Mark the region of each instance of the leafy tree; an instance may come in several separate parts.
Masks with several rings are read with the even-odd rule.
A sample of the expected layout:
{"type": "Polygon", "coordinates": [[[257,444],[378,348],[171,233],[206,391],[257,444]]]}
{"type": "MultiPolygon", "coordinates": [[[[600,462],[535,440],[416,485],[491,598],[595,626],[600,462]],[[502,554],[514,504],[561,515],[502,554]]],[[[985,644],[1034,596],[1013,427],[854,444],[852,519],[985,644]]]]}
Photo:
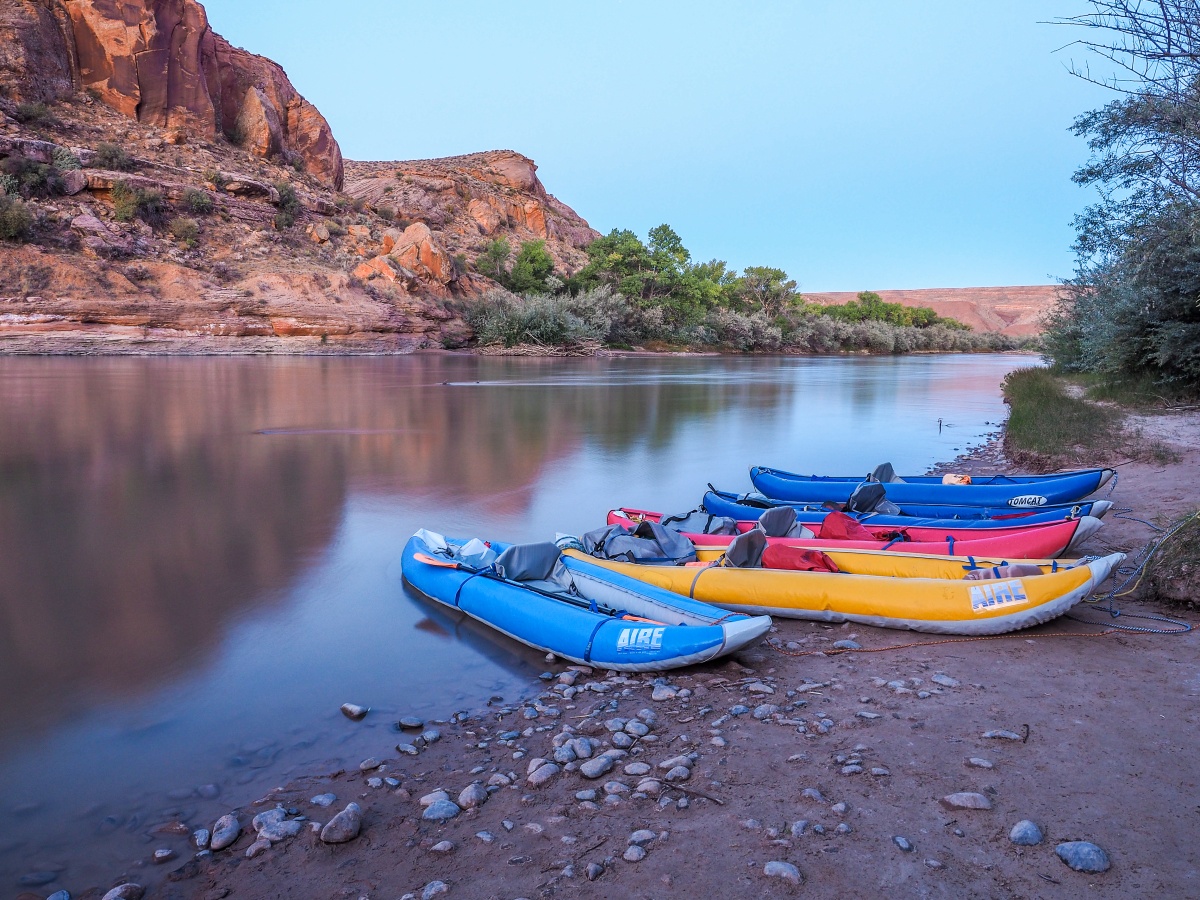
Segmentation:
{"type": "Polygon", "coordinates": [[[509,274],[507,287],[514,292],[521,293],[544,292],[547,288],[547,279],[554,271],[554,259],[545,248],[545,240],[523,242],[509,274]]]}
{"type": "Polygon", "coordinates": [[[736,294],[743,304],[750,308],[759,310],[771,318],[778,316],[786,307],[797,299],[797,284],[795,280],[790,280],[784,270],[765,266],[752,266],[744,269],[743,274],[736,288],[736,294]]]}
{"type": "Polygon", "coordinates": [[[507,264],[511,249],[509,242],[503,237],[498,237],[489,243],[482,254],[476,259],[475,266],[479,273],[502,284],[506,283],[508,273],[507,264]]]}

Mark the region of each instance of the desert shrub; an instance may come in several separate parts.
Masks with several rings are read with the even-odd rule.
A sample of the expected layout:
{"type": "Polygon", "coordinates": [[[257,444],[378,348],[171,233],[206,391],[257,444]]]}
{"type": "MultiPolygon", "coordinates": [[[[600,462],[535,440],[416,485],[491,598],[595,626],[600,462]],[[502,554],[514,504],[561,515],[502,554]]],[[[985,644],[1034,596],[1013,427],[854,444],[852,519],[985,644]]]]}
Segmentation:
{"type": "Polygon", "coordinates": [[[53,121],[53,116],[45,103],[38,102],[34,103],[19,103],[12,116],[20,123],[33,125],[42,124],[47,124],[53,121]]]}
{"type": "Polygon", "coordinates": [[[104,142],[97,146],[93,162],[96,167],[117,171],[132,171],[135,167],[135,163],[132,157],[119,145],[109,142],[104,142]]]}
{"type": "Polygon", "coordinates": [[[228,180],[222,173],[216,170],[206,170],[202,176],[206,182],[213,184],[216,190],[223,190],[228,180]]]}
{"type": "Polygon", "coordinates": [[[114,210],[114,217],[119,221],[129,222],[136,218],[155,228],[161,227],[166,221],[170,207],[159,190],[147,188],[135,188],[125,181],[120,181],[114,185],[111,194],[114,210]]]}
{"type": "Polygon", "coordinates": [[[138,263],[134,263],[125,267],[122,271],[126,278],[133,282],[138,283],[145,281],[151,278],[151,273],[145,266],[138,263]]]}
{"type": "Polygon", "coordinates": [[[64,186],[60,173],[55,167],[20,156],[15,155],[6,158],[0,166],[0,170],[15,179],[18,193],[25,198],[54,196],[63,192],[64,186]]]}
{"type": "Polygon", "coordinates": [[[184,192],[183,203],[190,212],[200,215],[205,215],[211,212],[214,207],[214,203],[209,194],[203,191],[190,188],[184,192]]]}
{"type": "Polygon", "coordinates": [[[171,235],[183,246],[189,248],[194,247],[198,239],[200,232],[199,224],[195,219],[184,217],[175,217],[170,221],[168,229],[171,235]]]}
{"type": "Polygon", "coordinates": [[[382,218],[387,221],[392,221],[395,217],[395,209],[389,206],[377,206],[374,211],[382,218]]]}
{"type": "Polygon", "coordinates": [[[723,308],[716,308],[709,313],[704,323],[716,336],[717,342],[733,349],[766,351],[779,349],[782,344],[782,329],[774,324],[759,310],[747,315],[723,308]]]}
{"type": "Polygon", "coordinates": [[[474,331],[480,344],[503,343],[506,347],[524,343],[533,343],[549,346],[560,346],[604,339],[606,329],[594,318],[589,322],[572,309],[571,298],[539,294],[522,297],[502,290],[492,290],[468,305],[464,311],[464,318],[474,331]]]}
{"type": "Polygon", "coordinates": [[[301,207],[298,196],[294,188],[289,182],[279,181],[275,185],[279,195],[279,200],[277,204],[277,212],[274,218],[275,227],[281,231],[291,227],[295,224],[296,216],[301,207]]]}
{"type": "Polygon", "coordinates": [[[22,241],[28,238],[33,224],[33,217],[23,201],[18,197],[6,195],[0,195],[0,240],[15,241],[22,241]]]}
{"type": "Polygon", "coordinates": [[[20,183],[15,177],[5,172],[0,171],[0,196],[10,195],[15,196],[19,194],[20,190],[20,183]]]}
{"type": "Polygon", "coordinates": [[[56,147],[52,154],[52,162],[54,167],[61,171],[78,170],[82,169],[82,164],[79,158],[73,153],[65,147],[56,147]]]}
{"type": "Polygon", "coordinates": [[[234,146],[241,146],[245,143],[246,136],[242,129],[235,122],[223,128],[223,135],[228,143],[234,146]]]}

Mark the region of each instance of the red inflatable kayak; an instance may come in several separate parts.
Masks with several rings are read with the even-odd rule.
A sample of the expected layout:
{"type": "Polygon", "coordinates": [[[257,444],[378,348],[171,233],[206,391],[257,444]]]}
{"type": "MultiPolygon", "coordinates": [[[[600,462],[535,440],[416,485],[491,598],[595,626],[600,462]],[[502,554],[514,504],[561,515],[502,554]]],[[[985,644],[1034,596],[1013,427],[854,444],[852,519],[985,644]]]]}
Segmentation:
{"type": "MultiPolygon", "coordinates": [[[[887,526],[873,526],[855,521],[847,516],[832,516],[812,528],[817,529],[815,537],[769,537],[767,543],[821,550],[832,549],[893,550],[919,554],[1034,559],[1053,559],[1076,552],[1078,547],[1101,527],[1101,520],[1090,516],[1056,522],[991,528],[967,528],[961,529],[914,526],[899,529],[887,526]]],[[[630,524],[645,520],[658,522],[663,513],[626,508],[609,511],[607,524],[630,524]]],[[[683,532],[700,549],[723,549],[735,535],[704,534],[683,532]]],[[[739,533],[751,530],[758,523],[751,521],[737,522],[739,533]]]]}

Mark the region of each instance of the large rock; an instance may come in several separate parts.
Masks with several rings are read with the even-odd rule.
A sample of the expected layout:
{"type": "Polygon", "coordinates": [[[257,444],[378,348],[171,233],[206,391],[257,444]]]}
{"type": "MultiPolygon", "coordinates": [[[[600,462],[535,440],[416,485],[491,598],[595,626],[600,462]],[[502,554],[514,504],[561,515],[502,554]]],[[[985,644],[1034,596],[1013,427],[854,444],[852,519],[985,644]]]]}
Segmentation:
{"type": "Polygon", "coordinates": [[[448,285],[455,277],[453,262],[450,256],[435,240],[428,226],[419,222],[411,225],[395,238],[389,256],[402,267],[411,271],[440,285],[448,285]]]}
{"type": "Polygon", "coordinates": [[[83,87],[93,92],[106,104],[141,123],[190,132],[211,140],[219,134],[239,132],[252,153],[265,157],[286,151],[299,156],[309,174],[340,190],[343,182],[343,156],[324,117],[298,93],[278,64],[233,46],[211,29],[203,6],[195,0],[0,0],[0,86],[19,99],[55,99],[83,87]]]}
{"type": "Polygon", "coordinates": [[[0,92],[18,102],[53,101],[69,95],[76,89],[78,70],[74,61],[74,42],[66,12],[56,0],[4,0],[0,7],[0,92]]]}

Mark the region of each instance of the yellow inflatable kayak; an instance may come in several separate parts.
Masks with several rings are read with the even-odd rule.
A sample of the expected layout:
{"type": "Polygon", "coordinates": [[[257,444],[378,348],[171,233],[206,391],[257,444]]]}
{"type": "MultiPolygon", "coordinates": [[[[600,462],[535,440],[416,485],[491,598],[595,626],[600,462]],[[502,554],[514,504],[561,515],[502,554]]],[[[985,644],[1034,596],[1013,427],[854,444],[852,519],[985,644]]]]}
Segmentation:
{"type": "Polygon", "coordinates": [[[840,573],[754,568],[735,568],[715,564],[720,554],[711,550],[698,555],[708,566],[660,566],[588,558],[593,564],[608,567],[637,579],[737,612],[869,625],[945,634],[982,635],[1003,633],[1039,624],[1061,615],[1094,592],[1125,557],[1119,553],[1092,560],[1068,561],[1021,561],[1041,568],[1042,574],[968,581],[967,572],[1003,565],[1004,560],[847,550],[826,552],[840,573]]]}

